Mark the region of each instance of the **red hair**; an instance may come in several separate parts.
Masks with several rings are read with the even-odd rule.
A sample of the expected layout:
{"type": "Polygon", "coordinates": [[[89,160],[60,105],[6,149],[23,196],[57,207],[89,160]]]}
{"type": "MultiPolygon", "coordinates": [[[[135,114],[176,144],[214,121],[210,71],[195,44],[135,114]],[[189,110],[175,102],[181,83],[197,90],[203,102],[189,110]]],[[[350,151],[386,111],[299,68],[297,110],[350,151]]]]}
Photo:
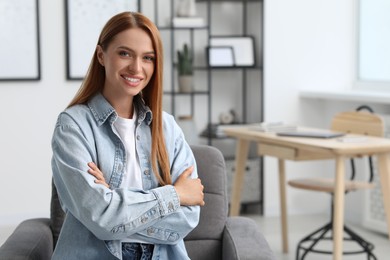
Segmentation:
{"type": "MultiPolygon", "coordinates": [[[[155,173],[160,185],[172,184],[169,161],[163,134],[162,104],[163,88],[162,82],[163,78],[163,48],[159,31],[152,21],[140,13],[134,12],[123,12],[112,17],[103,28],[99,37],[98,44],[105,51],[116,35],[125,30],[133,28],[139,28],[145,31],[151,38],[155,54],[155,68],[154,73],[148,84],[142,91],[142,96],[146,104],[151,110],[153,114],[153,120],[150,126],[151,128],[152,139],[151,158],[152,168],[155,173]]],[[[97,51],[95,51],[83,83],[68,107],[78,104],[85,104],[96,94],[102,91],[103,89],[106,76],[104,67],[99,62],[97,56],[97,51]]]]}

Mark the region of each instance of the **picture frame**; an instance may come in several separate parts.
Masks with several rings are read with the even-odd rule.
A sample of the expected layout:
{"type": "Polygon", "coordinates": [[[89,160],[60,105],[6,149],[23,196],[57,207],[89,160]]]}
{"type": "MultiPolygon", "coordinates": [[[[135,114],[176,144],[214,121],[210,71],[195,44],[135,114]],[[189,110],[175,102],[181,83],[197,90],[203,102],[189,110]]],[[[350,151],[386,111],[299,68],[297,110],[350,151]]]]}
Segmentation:
{"type": "Polygon", "coordinates": [[[37,81],[41,79],[40,43],[39,16],[39,4],[38,0],[28,0],[22,1],[8,0],[0,1],[0,10],[2,10],[2,14],[0,17],[0,28],[1,32],[0,37],[1,46],[0,51],[0,81],[37,81]]]}
{"type": "Polygon", "coordinates": [[[235,66],[235,60],[233,48],[232,46],[208,46],[207,49],[207,54],[208,66],[213,67],[231,67],[235,66]]]}
{"type": "Polygon", "coordinates": [[[85,76],[97,44],[99,35],[105,23],[113,16],[118,13],[125,11],[139,11],[139,0],[120,0],[112,1],[90,0],[66,0],[65,4],[66,32],[66,74],[67,80],[82,80],[85,76]]]}
{"type": "Polygon", "coordinates": [[[220,46],[231,47],[233,50],[234,60],[235,62],[234,67],[254,67],[256,63],[255,59],[255,55],[254,40],[253,36],[212,36],[210,39],[210,46],[213,47],[217,46],[222,47],[220,46]]]}

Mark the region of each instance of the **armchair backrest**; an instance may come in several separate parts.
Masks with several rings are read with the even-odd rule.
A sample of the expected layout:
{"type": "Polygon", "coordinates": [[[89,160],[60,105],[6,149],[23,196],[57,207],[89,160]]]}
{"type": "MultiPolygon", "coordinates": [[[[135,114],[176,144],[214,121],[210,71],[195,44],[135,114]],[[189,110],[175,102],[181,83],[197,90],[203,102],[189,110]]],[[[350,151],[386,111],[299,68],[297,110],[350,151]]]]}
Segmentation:
{"type": "Polygon", "coordinates": [[[204,186],[205,204],[201,209],[200,221],[198,225],[185,239],[186,247],[191,259],[222,259],[222,235],[226,224],[228,213],[228,204],[225,161],[221,152],[215,147],[203,145],[193,145],[191,148],[194,154],[197,164],[199,178],[201,179],[204,186]]]}
{"type": "MultiPolygon", "coordinates": [[[[203,145],[191,146],[193,152],[197,163],[198,173],[205,188],[205,206],[201,208],[200,224],[185,238],[186,247],[190,255],[195,255],[204,254],[208,258],[201,258],[197,257],[193,259],[221,259],[222,245],[222,234],[226,223],[228,212],[228,201],[226,187],[226,181],[225,162],[222,153],[214,147],[203,145]]],[[[60,205],[55,185],[52,182],[51,214],[50,223],[53,233],[54,246],[56,244],[64,219],[65,215],[60,205]]]]}

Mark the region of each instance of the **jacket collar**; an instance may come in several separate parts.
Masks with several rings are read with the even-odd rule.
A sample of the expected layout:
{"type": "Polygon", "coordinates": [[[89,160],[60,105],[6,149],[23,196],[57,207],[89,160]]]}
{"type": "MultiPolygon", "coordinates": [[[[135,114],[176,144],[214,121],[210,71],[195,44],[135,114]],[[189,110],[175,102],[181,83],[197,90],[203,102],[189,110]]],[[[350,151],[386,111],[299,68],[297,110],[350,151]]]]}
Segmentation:
{"type": "MultiPolygon", "coordinates": [[[[88,107],[89,107],[96,121],[100,125],[104,124],[111,115],[113,115],[112,121],[114,121],[118,116],[115,110],[111,105],[104,97],[101,93],[99,93],[91,98],[88,103],[88,107]]],[[[138,123],[145,121],[146,124],[150,125],[152,118],[152,112],[148,106],[146,106],[142,98],[138,95],[134,97],[134,106],[137,111],[138,117],[138,123]]]]}

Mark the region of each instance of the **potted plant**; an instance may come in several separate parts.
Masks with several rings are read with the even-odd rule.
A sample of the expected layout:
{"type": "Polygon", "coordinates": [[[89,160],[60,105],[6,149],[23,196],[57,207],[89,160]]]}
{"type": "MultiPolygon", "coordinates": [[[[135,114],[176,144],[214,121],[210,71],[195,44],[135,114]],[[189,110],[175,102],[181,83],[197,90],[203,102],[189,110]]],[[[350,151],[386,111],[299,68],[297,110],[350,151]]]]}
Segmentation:
{"type": "Polygon", "coordinates": [[[193,59],[191,55],[190,50],[187,44],[184,44],[183,49],[177,51],[178,57],[178,69],[179,91],[181,92],[191,92],[193,88],[193,59]]]}

